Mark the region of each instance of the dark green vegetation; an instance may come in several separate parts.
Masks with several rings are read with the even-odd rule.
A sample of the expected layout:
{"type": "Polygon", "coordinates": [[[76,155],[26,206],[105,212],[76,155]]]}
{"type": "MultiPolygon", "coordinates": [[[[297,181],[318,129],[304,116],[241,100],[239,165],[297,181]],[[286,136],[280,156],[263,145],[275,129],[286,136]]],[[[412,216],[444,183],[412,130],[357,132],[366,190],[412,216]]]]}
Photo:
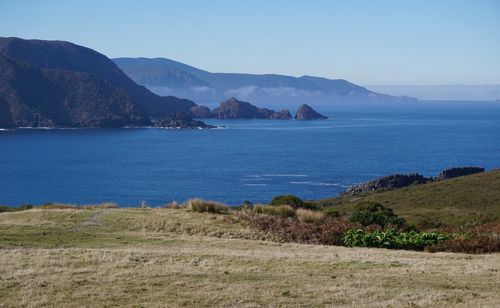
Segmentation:
{"type": "Polygon", "coordinates": [[[351,222],[360,224],[364,226],[375,225],[382,227],[391,226],[403,227],[407,224],[403,219],[397,216],[392,209],[384,207],[382,204],[374,202],[366,202],[356,205],[354,210],[349,217],[351,222]]]}
{"type": "Polygon", "coordinates": [[[358,229],[351,229],[345,233],[342,239],[345,245],[351,247],[371,247],[395,249],[400,249],[423,250],[426,246],[431,246],[449,239],[453,236],[435,232],[418,232],[414,231],[404,232],[399,232],[393,229],[389,229],[385,231],[376,230],[371,232],[358,229]]]}

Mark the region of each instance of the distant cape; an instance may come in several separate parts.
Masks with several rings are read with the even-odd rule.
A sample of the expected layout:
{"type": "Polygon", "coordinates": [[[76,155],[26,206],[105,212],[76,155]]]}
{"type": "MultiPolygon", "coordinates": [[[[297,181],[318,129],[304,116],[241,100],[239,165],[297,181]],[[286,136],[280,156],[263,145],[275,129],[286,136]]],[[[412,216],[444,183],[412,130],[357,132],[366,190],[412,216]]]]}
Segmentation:
{"type": "Polygon", "coordinates": [[[343,79],[330,79],[312,76],[296,77],[272,74],[261,74],[213,73],[165,58],[117,58],[113,60],[130,78],[154,92],[161,95],[174,95],[187,98],[205,105],[212,105],[229,97],[234,97],[257,104],[276,108],[278,103],[280,107],[295,108],[302,104],[317,104],[333,102],[394,102],[407,100],[411,98],[391,96],[374,92],[343,79]]]}

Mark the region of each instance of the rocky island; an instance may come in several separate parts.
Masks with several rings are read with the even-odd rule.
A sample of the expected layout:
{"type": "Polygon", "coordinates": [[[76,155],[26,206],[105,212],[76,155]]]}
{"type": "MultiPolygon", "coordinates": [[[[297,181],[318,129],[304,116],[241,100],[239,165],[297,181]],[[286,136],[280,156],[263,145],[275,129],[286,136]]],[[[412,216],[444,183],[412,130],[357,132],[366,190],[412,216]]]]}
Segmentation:
{"type": "MultiPolygon", "coordinates": [[[[292,115],[288,109],[284,109],[280,111],[264,108],[260,108],[249,103],[250,102],[241,101],[233,97],[221,102],[219,106],[211,111],[209,108],[202,106],[194,106],[189,110],[194,118],[204,119],[208,118],[221,119],[260,119],[283,120],[292,120],[292,115]]],[[[301,105],[296,114],[295,119],[300,120],[309,120],[326,119],[328,118],[318,113],[311,107],[307,105],[301,105]]]]}

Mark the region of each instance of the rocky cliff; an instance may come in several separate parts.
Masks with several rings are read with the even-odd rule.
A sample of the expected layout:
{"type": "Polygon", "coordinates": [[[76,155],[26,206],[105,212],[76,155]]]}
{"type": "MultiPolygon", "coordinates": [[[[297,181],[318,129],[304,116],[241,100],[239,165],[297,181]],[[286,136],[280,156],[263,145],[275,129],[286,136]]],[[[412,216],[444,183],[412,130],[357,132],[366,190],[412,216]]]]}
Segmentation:
{"type": "Polygon", "coordinates": [[[179,112],[189,112],[190,108],[196,105],[193,102],[172,97],[161,97],[154,94],[144,87],[137,84],[129,78],[108,58],[93,50],[67,42],[57,41],[27,40],[16,38],[0,38],[0,127],[115,127],[145,125],[150,125],[150,117],[172,116],[179,112]]]}

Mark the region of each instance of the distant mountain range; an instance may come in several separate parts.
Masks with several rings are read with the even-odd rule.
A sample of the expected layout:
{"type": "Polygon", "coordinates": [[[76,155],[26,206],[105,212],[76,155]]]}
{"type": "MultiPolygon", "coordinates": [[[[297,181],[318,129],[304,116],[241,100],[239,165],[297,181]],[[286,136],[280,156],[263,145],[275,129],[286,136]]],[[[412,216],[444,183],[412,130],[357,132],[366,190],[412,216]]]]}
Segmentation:
{"type": "Polygon", "coordinates": [[[316,104],[338,102],[389,102],[410,99],[377,93],[342,79],[329,79],[311,76],[296,77],[271,74],[258,75],[252,74],[220,73],[212,73],[178,62],[163,58],[116,58],[112,60],[133,80],[160,95],[172,95],[189,99],[205,105],[214,105],[220,101],[231,97],[235,97],[257,104],[269,106],[292,108],[304,103],[316,104]]]}
{"type": "Polygon", "coordinates": [[[368,89],[392,95],[405,95],[415,97],[424,100],[448,100],[473,101],[480,100],[485,101],[500,100],[500,83],[495,84],[483,84],[469,85],[465,84],[461,85],[456,84],[446,85],[365,85],[368,89]]]}
{"type": "Polygon", "coordinates": [[[170,96],[161,98],[144,87],[137,84],[125,74],[107,57],[91,49],[67,42],[57,41],[27,40],[16,38],[0,38],[0,128],[17,127],[116,127],[140,125],[152,125],[150,118],[173,117],[180,113],[190,114],[190,108],[196,106],[195,102],[170,96]]]}

